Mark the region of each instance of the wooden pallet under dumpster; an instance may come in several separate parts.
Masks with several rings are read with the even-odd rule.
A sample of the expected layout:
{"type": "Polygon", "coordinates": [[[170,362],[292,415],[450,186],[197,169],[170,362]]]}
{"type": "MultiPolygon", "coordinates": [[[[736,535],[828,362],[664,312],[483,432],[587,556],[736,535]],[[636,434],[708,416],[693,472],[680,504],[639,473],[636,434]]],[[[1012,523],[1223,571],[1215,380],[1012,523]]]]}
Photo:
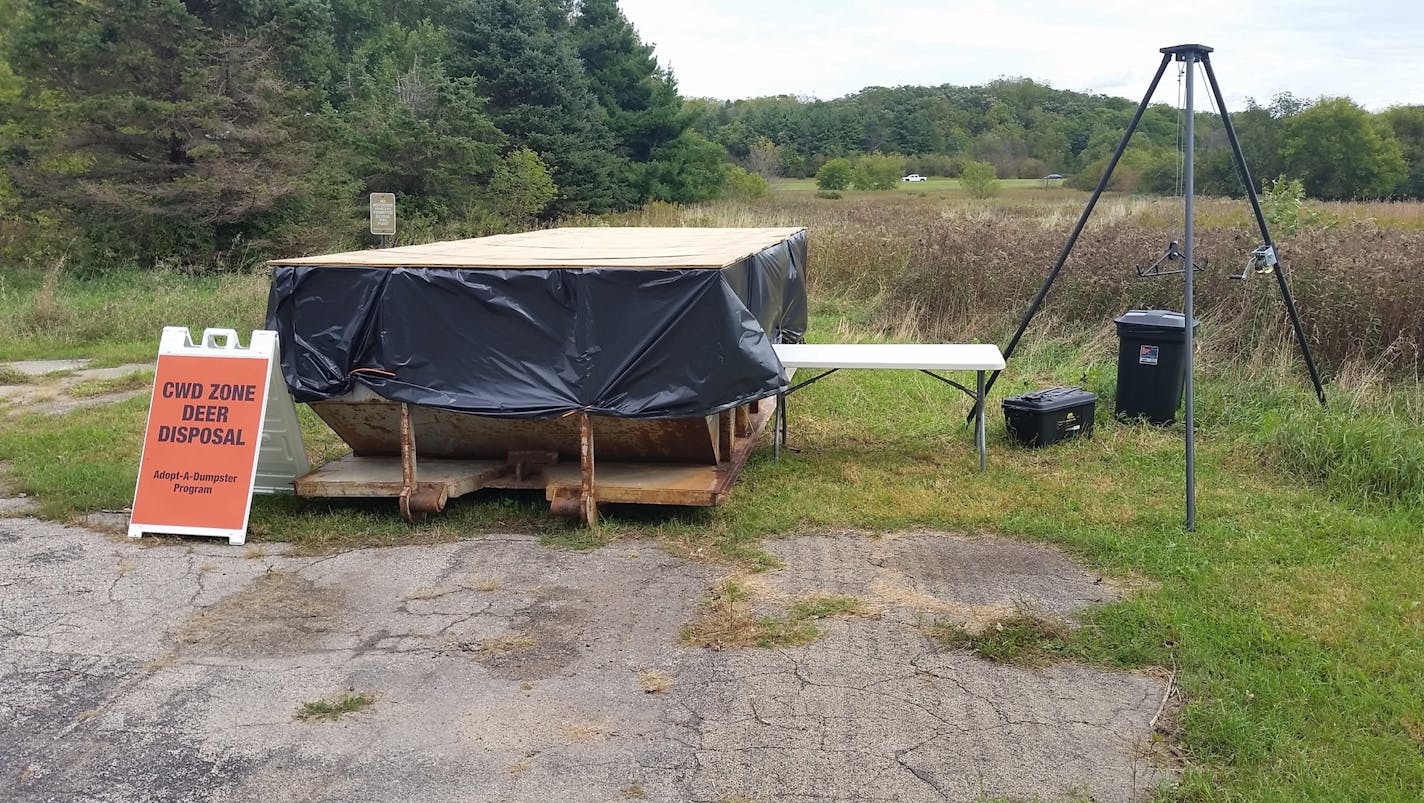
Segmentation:
{"type": "Polygon", "coordinates": [[[599,505],[607,503],[720,506],[776,410],[774,397],[709,416],[689,419],[635,420],[577,414],[554,419],[502,419],[392,402],[358,387],[351,398],[310,404],[322,419],[353,448],[354,452],[295,479],[294,486],[298,496],[339,498],[384,497],[399,499],[401,514],[411,521],[443,509],[448,499],[483,489],[543,489],[554,513],[580,517],[586,524],[596,525],[599,505]]]}

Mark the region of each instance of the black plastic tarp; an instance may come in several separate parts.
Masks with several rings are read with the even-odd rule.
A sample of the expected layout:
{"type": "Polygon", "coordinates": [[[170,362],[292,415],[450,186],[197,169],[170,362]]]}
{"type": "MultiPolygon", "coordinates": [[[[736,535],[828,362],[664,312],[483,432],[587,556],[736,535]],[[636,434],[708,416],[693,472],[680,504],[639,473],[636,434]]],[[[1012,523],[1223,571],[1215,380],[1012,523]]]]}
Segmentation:
{"type": "Polygon", "coordinates": [[[806,326],[805,268],[806,232],[721,269],[673,268],[442,268],[275,265],[266,325],[279,333],[283,374],[297,402],[310,402],[344,396],[357,381],[387,399],[490,416],[547,417],[575,410],[627,418],[668,418],[706,415],[786,390],[786,379],[771,344],[800,341],[806,326]]]}

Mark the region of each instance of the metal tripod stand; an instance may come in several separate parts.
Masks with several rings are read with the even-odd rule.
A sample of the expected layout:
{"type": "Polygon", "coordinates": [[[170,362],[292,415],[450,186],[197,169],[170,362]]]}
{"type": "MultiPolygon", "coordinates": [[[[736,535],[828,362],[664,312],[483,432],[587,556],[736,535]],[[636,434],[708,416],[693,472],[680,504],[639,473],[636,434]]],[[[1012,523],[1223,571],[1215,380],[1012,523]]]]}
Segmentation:
{"type": "MultiPolygon", "coordinates": [[[[1194,222],[1194,69],[1196,62],[1203,66],[1231,147],[1237,171],[1243,183],[1264,243],[1260,250],[1269,250],[1275,266],[1274,275],[1317,396],[1322,406],[1326,403],[1325,393],[1282,267],[1274,262],[1276,250],[1262,211],[1257,193],[1210,62],[1211,48],[1197,43],[1161,48],[1162,60],[1116,149],[1056,261],[1036,294],[1013,336],[1003,351],[1006,360],[1011,356],[1071,253],[1151,100],[1168,65],[1174,60],[1185,62],[1185,152],[1184,161],[1185,241],[1182,256],[1187,266],[1193,266],[1194,222]]],[[[1185,359],[1186,496],[1186,530],[1195,530],[1194,437],[1194,396],[1192,358],[1193,269],[1184,272],[1185,359]]],[[[992,388],[1000,372],[996,371],[989,377],[986,389],[992,388]]]]}

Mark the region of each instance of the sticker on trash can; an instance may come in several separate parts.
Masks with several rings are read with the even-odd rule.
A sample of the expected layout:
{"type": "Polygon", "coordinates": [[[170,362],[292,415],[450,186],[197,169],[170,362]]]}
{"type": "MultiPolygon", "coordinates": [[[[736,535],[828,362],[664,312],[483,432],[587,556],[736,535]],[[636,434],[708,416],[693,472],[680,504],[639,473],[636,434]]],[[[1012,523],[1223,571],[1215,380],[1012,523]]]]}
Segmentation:
{"type": "Polygon", "coordinates": [[[1139,355],[1139,364],[1152,365],[1157,365],[1159,361],[1159,346],[1155,345],[1141,345],[1139,355]]]}

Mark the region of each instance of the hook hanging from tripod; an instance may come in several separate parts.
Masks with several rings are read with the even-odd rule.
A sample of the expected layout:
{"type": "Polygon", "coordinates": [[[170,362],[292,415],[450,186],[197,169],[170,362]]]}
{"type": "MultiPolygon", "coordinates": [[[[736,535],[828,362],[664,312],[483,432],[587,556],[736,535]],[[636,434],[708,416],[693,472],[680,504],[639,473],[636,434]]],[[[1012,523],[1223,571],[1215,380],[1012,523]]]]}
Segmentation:
{"type": "MultiPolygon", "coordinates": [[[[1185,259],[1177,241],[1173,240],[1168,245],[1163,255],[1150,265],[1144,267],[1140,265],[1136,267],[1136,272],[1139,277],[1146,278],[1180,274],[1185,273],[1185,267],[1176,269],[1164,270],[1163,266],[1168,263],[1185,259]]],[[[1194,262],[1192,266],[1194,271],[1199,272],[1204,270],[1204,266],[1194,262]]]]}
{"type": "Polygon", "coordinates": [[[1269,275],[1274,269],[1278,262],[1274,247],[1270,244],[1263,244],[1255,249],[1250,255],[1246,263],[1239,274],[1232,274],[1229,278],[1239,280],[1247,280],[1252,274],[1261,275],[1269,275]]]}

